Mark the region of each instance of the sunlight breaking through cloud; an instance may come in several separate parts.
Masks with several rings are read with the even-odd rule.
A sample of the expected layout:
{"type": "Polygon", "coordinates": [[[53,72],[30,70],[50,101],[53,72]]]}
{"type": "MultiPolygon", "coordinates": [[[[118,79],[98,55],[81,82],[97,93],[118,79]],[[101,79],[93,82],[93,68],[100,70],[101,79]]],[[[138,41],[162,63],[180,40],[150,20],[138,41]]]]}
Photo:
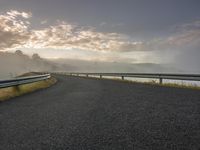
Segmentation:
{"type": "Polygon", "coordinates": [[[169,37],[164,39],[160,38],[149,41],[131,41],[128,36],[117,33],[105,33],[96,31],[93,27],[84,27],[64,22],[65,21],[59,21],[56,25],[52,25],[48,27],[39,30],[30,28],[30,20],[33,13],[21,12],[14,10],[10,11],[0,15],[0,49],[3,50],[14,48],[37,48],[70,49],[76,49],[98,51],[114,51],[119,52],[142,51],[151,51],[167,49],[174,48],[178,48],[187,45],[200,44],[200,34],[199,21],[187,24],[181,26],[182,30],[175,34],[169,37]]]}
{"type": "Polygon", "coordinates": [[[21,13],[17,11],[11,11],[9,12],[8,12],[4,15],[0,15],[0,49],[2,50],[6,49],[25,45],[28,41],[30,36],[29,30],[28,32],[29,21],[25,20],[27,21],[22,20],[22,18],[27,18],[29,17],[28,13],[23,12],[21,13]],[[19,17],[21,18],[18,18],[19,17]]]}

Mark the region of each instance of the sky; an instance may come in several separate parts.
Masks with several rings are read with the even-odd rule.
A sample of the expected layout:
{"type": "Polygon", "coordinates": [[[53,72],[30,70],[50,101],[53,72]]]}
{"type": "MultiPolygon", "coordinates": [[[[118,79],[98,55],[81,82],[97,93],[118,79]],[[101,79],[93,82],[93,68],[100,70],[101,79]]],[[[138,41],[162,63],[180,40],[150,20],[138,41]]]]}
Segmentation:
{"type": "Polygon", "coordinates": [[[200,8],[200,0],[0,0],[0,51],[13,51],[19,49],[28,54],[37,53],[46,58],[58,58],[79,59],[93,61],[122,62],[133,63],[147,63],[170,64],[198,69],[200,65],[200,8]]]}

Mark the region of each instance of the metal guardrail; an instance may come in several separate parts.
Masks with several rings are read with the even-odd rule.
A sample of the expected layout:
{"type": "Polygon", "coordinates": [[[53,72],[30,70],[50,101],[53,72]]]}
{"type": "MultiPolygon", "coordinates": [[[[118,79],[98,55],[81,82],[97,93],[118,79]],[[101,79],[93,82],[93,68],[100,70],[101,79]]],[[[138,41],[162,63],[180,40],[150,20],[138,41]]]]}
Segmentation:
{"type": "Polygon", "coordinates": [[[24,77],[15,78],[11,79],[4,80],[0,80],[0,88],[4,88],[13,86],[17,86],[19,85],[31,83],[43,80],[49,79],[51,76],[50,74],[45,74],[43,75],[39,75],[24,77]]]}
{"type": "Polygon", "coordinates": [[[100,76],[98,77],[103,78],[103,76],[108,77],[121,77],[122,80],[124,80],[126,76],[127,77],[144,78],[149,78],[158,79],[160,84],[164,83],[163,82],[163,79],[176,80],[181,80],[196,81],[200,81],[200,74],[173,74],[157,73],[88,73],[72,72],[70,73],[62,72],[62,74],[71,75],[80,76],[80,75],[88,77],[91,76],[100,76]]]}

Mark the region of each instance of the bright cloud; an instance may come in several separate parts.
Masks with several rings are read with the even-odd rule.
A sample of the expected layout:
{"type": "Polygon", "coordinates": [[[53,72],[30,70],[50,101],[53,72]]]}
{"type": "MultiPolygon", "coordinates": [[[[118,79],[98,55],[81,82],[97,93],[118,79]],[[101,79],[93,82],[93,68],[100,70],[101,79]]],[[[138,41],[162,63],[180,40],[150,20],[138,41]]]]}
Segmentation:
{"type": "Polygon", "coordinates": [[[128,51],[132,48],[138,48],[136,47],[142,43],[138,42],[125,42],[125,40],[122,35],[115,33],[105,33],[97,32],[90,28],[88,29],[81,27],[69,24],[62,22],[62,23],[55,26],[51,26],[47,28],[40,30],[34,30],[31,32],[31,36],[29,42],[27,46],[31,47],[33,46],[43,48],[49,48],[70,49],[74,49],[72,48],[85,50],[106,51],[128,51]]]}
{"type": "Polygon", "coordinates": [[[17,10],[12,10],[6,13],[6,14],[10,16],[11,17],[16,18],[14,17],[20,16],[24,18],[28,18],[32,17],[32,13],[28,12],[30,13],[15,11],[17,10]]]}
{"type": "Polygon", "coordinates": [[[186,30],[179,34],[168,38],[167,40],[167,44],[170,45],[178,47],[187,46],[195,45],[199,45],[200,43],[200,29],[188,29],[190,30],[186,30]]]}
{"type": "Polygon", "coordinates": [[[26,19],[26,21],[22,20],[22,18],[27,18],[28,16],[28,14],[24,12],[21,13],[17,11],[10,11],[3,15],[0,15],[0,49],[2,50],[10,48],[17,47],[23,45],[25,45],[29,38],[29,33],[27,29],[28,29],[29,23],[26,19]]]}
{"type": "Polygon", "coordinates": [[[30,23],[29,20],[33,14],[25,12],[21,12],[14,10],[12,10],[4,14],[0,15],[0,49],[2,50],[14,48],[39,48],[68,49],[76,49],[96,51],[114,51],[118,52],[143,51],[151,51],[167,49],[180,47],[191,44],[200,44],[200,21],[196,21],[192,23],[186,24],[181,26],[182,30],[167,38],[163,39],[158,39],[144,42],[140,41],[133,41],[127,36],[121,34],[115,33],[105,33],[96,31],[94,28],[87,27],[83,27],[61,21],[57,22],[57,25],[53,25],[39,30],[29,28],[30,23]]]}

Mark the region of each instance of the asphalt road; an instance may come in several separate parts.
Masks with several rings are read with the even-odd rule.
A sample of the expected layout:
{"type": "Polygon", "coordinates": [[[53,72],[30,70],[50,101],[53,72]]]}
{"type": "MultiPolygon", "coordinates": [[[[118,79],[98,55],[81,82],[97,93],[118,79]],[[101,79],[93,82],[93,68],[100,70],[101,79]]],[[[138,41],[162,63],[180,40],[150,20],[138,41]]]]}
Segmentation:
{"type": "Polygon", "coordinates": [[[134,149],[143,150],[162,150],[166,149],[181,150],[200,150],[200,91],[196,90],[171,88],[138,84],[133,84],[109,80],[102,80],[73,77],[56,76],[58,79],[58,83],[52,87],[19,97],[0,103],[0,150],[61,150],[65,149],[84,150],[130,150],[134,149]]]}

